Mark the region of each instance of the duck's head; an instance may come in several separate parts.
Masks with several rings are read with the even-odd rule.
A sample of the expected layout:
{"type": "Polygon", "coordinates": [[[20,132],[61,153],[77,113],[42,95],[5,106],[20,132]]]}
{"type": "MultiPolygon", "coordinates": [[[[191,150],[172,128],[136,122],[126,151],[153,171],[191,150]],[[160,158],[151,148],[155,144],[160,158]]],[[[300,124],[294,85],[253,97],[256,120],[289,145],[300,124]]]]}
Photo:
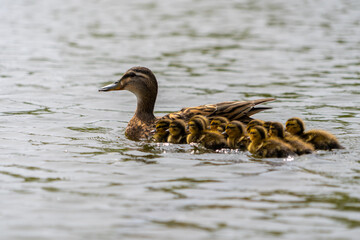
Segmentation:
{"type": "Polygon", "coordinates": [[[170,120],[165,119],[163,120],[159,120],[156,125],[156,134],[161,135],[166,135],[167,133],[168,128],[169,130],[170,120]]]}
{"type": "Polygon", "coordinates": [[[273,137],[285,138],[283,137],[285,136],[284,129],[283,125],[279,122],[272,122],[269,129],[269,135],[273,137]]]}
{"type": "Polygon", "coordinates": [[[171,121],[169,128],[169,131],[172,136],[186,135],[186,124],[183,120],[179,119],[178,119],[176,120],[171,121]]]}
{"type": "Polygon", "coordinates": [[[286,125],[286,131],[294,135],[300,135],[304,132],[305,128],[305,125],[302,119],[295,117],[287,120],[286,125]]]}
{"type": "Polygon", "coordinates": [[[132,92],[136,95],[147,94],[157,94],[157,88],[158,90],[157,81],[155,76],[151,70],[145,67],[131,67],[121,78],[121,79],[112,84],[103,87],[98,90],[103,92],[107,91],[122,90],[127,90],[132,92]]]}
{"type": "Polygon", "coordinates": [[[225,130],[227,135],[231,138],[241,137],[241,136],[245,135],[245,129],[242,123],[238,121],[232,121],[226,125],[226,130],[225,130]]]}
{"type": "Polygon", "coordinates": [[[246,128],[247,132],[250,132],[250,129],[255,126],[263,126],[264,122],[264,121],[258,119],[254,119],[252,120],[248,123],[246,128]]]}
{"type": "Polygon", "coordinates": [[[203,119],[202,119],[198,117],[193,117],[193,119],[192,117],[188,123],[189,131],[192,135],[201,134],[206,128],[206,124],[203,119]]]}
{"type": "Polygon", "coordinates": [[[212,131],[216,131],[220,130],[221,131],[223,127],[224,126],[229,123],[229,120],[228,119],[224,117],[219,116],[217,117],[212,118],[210,124],[210,128],[212,131]]]}
{"type": "Polygon", "coordinates": [[[137,109],[135,114],[141,119],[145,121],[151,121],[155,119],[153,112],[156,99],[157,95],[158,87],[157,81],[155,76],[149,68],[143,67],[133,67],[128,70],[121,78],[121,79],[112,84],[102,87],[99,91],[103,92],[119,90],[127,90],[135,94],[137,98],[137,109]]]}
{"type": "Polygon", "coordinates": [[[250,140],[253,142],[261,142],[267,138],[267,133],[265,128],[261,126],[255,126],[251,128],[249,132],[250,140]]]}

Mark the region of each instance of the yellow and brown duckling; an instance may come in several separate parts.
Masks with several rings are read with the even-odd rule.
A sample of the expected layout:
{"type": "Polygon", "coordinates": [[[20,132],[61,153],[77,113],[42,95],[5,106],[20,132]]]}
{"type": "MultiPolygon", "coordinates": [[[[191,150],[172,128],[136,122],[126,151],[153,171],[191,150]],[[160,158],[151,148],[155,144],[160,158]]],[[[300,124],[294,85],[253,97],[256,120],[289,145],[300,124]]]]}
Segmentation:
{"type": "Polygon", "coordinates": [[[259,119],[254,119],[252,120],[248,123],[246,127],[246,131],[249,133],[251,128],[255,126],[262,126],[264,125],[264,121],[263,121],[259,119]]]}
{"type": "Polygon", "coordinates": [[[287,157],[295,154],[293,151],[291,146],[286,143],[283,142],[278,140],[269,138],[267,137],[267,133],[265,128],[261,126],[255,126],[250,129],[250,130],[249,134],[251,142],[248,147],[248,150],[252,153],[261,157],[267,157],[271,158],[275,157],[280,158],[287,157]]]}
{"type": "Polygon", "coordinates": [[[201,118],[197,117],[192,117],[194,118],[191,118],[188,124],[190,133],[187,137],[187,142],[188,144],[193,143],[199,143],[203,145],[205,147],[209,149],[220,149],[226,146],[226,141],[222,134],[221,134],[217,132],[211,132],[206,129],[206,123],[201,118]]]}
{"type": "Polygon", "coordinates": [[[295,153],[299,155],[312,153],[314,151],[314,147],[310,144],[303,141],[303,140],[296,136],[291,134],[285,134],[284,128],[282,124],[279,122],[272,122],[270,126],[269,136],[275,139],[279,139],[289,144],[293,147],[295,153]]]}
{"type": "Polygon", "coordinates": [[[226,125],[226,134],[228,135],[227,142],[227,146],[232,149],[235,149],[246,150],[248,145],[250,142],[246,133],[244,125],[241,122],[237,121],[232,121],[226,125]]]}
{"type": "Polygon", "coordinates": [[[310,130],[306,132],[305,131],[305,125],[302,119],[295,117],[287,120],[286,125],[286,131],[294,135],[299,137],[306,142],[312,144],[316,150],[323,150],[342,149],[344,148],[338,141],[335,136],[328,132],[323,130],[310,130]]]}
{"type": "Polygon", "coordinates": [[[181,119],[187,122],[192,117],[195,115],[202,115],[207,117],[222,116],[227,118],[230,120],[238,120],[246,123],[251,120],[252,115],[270,108],[264,107],[257,107],[256,105],[274,100],[273,98],[261,99],[250,101],[231,101],[180,109],[180,111],[168,114],[160,118],[156,118],[154,115],[154,108],[157,96],[158,86],[156,78],[152,71],[145,67],[132,67],[121,78],[121,79],[112,84],[102,87],[99,91],[104,92],[118,90],[127,90],[135,94],[137,98],[137,107],[134,115],[129,122],[125,132],[126,136],[134,140],[151,137],[151,132],[155,127],[156,122],[160,119],[171,119],[169,120],[181,119]]]}
{"type": "Polygon", "coordinates": [[[219,116],[211,118],[210,125],[210,131],[214,132],[218,132],[221,133],[225,131],[225,128],[229,121],[227,118],[219,116]]]}
{"type": "Polygon", "coordinates": [[[186,124],[183,120],[179,119],[171,121],[169,128],[169,135],[167,141],[167,142],[177,144],[181,144],[186,143],[186,139],[187,135],[186,130],[186,124]]]}
{"type": "Polygon", "coordinates": [[[168,137],[169,135],[169,131],[168,131],[170,124],[171,121],[167,119],[161,119],[163,120],[159,120],[156,124],[156,128],[154,136],[151,138],[156,142],[167,142],[168,137]]]}
{"type": "Polygon", "coordinates": [[[193,143],[199,143],[204,131],[206,131],[206,125],[204,121],[200,118],[196,117],[192,117],[188,123],[188,128],[189,134],[188,134],[186,139],[188,144],[193,143]]]}

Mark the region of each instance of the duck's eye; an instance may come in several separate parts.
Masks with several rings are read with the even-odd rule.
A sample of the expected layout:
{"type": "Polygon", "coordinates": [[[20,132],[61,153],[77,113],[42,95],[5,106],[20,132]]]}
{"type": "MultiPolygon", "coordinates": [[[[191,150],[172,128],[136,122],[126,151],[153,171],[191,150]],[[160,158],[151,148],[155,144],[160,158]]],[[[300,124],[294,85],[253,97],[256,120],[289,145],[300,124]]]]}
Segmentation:
{"type": "Polygon", "coordinates": [[[129,78],[130,77],[131,78],[136,76],[137,75],[133,72],[128,72],[130,73],[126,73],[123,78],[129,78]]]}
{"type": "Polygon", "coordinates": [[[156,129],[165,128],[167,126],[163,125],[160,125],[156,126],[156,129]]]}
{"type": "Polygon", "coordinates": [[[195,124],[190,124],[187,126],[191,127],[195,127],[195,124]]]}
{"type": "Polygon", "coordinates": [[[235,127],[233,126],[227,126],[226,129],[235,129],[235,127]]]}
{"type": "Polygon", "coordinates": [[[175,125],[171,125],[170,128],[171,128],[175,129],[179,127],[175,125]]]}

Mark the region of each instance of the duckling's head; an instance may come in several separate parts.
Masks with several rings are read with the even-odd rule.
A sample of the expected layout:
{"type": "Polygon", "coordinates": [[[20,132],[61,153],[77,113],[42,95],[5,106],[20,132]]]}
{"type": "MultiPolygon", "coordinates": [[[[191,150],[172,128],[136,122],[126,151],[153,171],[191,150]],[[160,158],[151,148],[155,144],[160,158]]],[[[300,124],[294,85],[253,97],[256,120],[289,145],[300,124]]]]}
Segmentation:
{"type": "Polygon", "coordinates": [[[229,120],[227,118],[219,116],[215,117],[214,116],[211,120],[210,124],[210,128],[212,131],[216,131],[224,125],[228,124],[229,122],[229,120]]]}
{"type": "Polygon", "coordinates": [[[183,120],[179,119],[178,119],[176,120],[171,121],[169,128],[169,131],[172,136],[186,135],[186,124],[183,120]]]}
{"type": "Polygon", "coordinates": [[[267,122],[264,122],[263,126],[269,133],[270,127],[273,122],[269,121],[265,121],[267,122]]]}
{"type": "Polygon", "coordinates": [[[269,129],[269,135],[273,137],[277,137],[281,138],[281,139],[285,137],[284,129],[283,125],[279,122],[272,122],[269,129]]]}
{"type": "Polygon", "coordinates": [[[245,135],[245,130],[244,126],[241,122],[237,121],[232,121],[226,125],[226,134],[230,137],[228,138],[233,138],[240,137],[244,135],[245,135]]]}
{"type": "Polygon", "coordinates": [[[286,125],[286,131],[294,135],[299,135],[303,134],[305,129],[305,125],[302,119],[295,117],[287,120],[286,125]]]}
{"type": "Polygon", "coordinates": [[[193,116],[190,120],[195,119],[199,119],[201,120],[203,124],[204,130],[207,129],[210,123],[209,124],[209,119],[206,117],[202,115],[197,115],[193,116]]]}
{"type": "Polygon", "coordinates": [[[167,133],[168,128],[169,130],[170,120],[166,119],[165,119],[161,120],[159,120],[156,125],[156,134],[161,135],[166,135],[167,133]]]}
{"type": "Polygon", "coordinates": [[[260,142],[266,139],[267,137],[267,133],[265,128],[261,126],[255,126],[251,128],[249,132],[250,140],[253,142],[260,142]]]}
{"type": "Polygon", "coordinates": [[[248,133],[252,127],[257,126],[263,126],[264,122],[264,121],[258,119],[254,119],[252,120],[247,124],[246,129],[248,133]]]}
{"type": "Polygon", "coordinates": [[[206,125],[202,118],[194,117],[193,118],[192,117],[188,123],[189,130],[192,135],[193,133],[193,135],[202,133],[206,128],[206,125]]]}

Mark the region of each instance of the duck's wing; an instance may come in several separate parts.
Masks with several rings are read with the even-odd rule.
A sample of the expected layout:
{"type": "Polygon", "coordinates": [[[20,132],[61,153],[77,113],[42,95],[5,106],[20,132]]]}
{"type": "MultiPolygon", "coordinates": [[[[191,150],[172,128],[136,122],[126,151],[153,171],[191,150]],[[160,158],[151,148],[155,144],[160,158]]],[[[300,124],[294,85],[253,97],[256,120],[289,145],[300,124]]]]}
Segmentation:
{"type": "Polygon", "coordinates": [[[202,115],[208,117],[220,116],[228,118],[230,121],[234,120],[238,120],[246,123],[251,120],[251,116],[259,112],[271,108],[269,107],[256,107],[256,105],[267,102],[275,100],[274,98],[268,98],[264,99],[260,99],[249,101],[231,101],[223,102],[215,104],[203,105],[195,107],[184,108],[177,112],[169,113],[160,119],[172,119],[170,120],[178,119],[182,119],[188,121],[192,117],[196,115],[202,115]]]}

